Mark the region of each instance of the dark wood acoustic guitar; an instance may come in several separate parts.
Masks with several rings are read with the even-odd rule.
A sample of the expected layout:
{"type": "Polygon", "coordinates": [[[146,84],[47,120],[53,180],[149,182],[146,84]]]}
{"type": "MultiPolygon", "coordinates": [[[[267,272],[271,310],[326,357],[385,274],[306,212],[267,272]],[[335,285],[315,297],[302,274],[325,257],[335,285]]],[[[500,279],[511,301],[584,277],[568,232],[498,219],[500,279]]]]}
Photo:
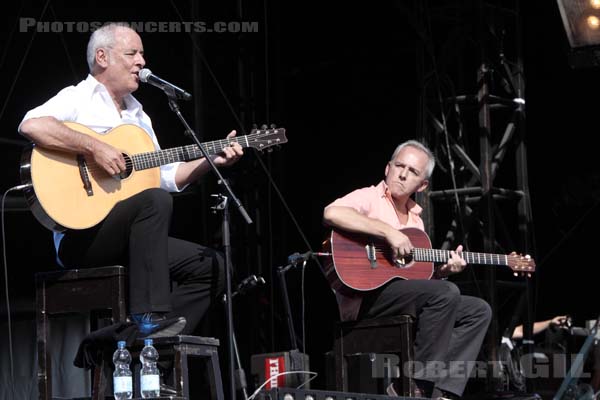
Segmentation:
{"type": "MultiPolygon", "coordinates": [[[[419,229],[413,228],[407,228],[401,230],[410,240],[414,247],[410,255],[401,259],[395,258],[390,247],[384,240],[347,232],[333,231],[328,241],[328,246],[331,253],[331,262],[325,268],[325,273],[332,288],[337,290],[350,288],[359,291],[369,291],[380,287],[391,280],[397,278],[409,280],[432,278],[434,270],[434,263],[446,263],[450,257],[450,250],[444,250],[432,249],[430,240],[426,233],[419,229]]],[[[468,264],[477,264],[499,266],[508,266],[517,274],[529,275],[535,271],[535,262],[530,256],[479,253],[471,252],[462,252],[462,256],[468,264]]]]}

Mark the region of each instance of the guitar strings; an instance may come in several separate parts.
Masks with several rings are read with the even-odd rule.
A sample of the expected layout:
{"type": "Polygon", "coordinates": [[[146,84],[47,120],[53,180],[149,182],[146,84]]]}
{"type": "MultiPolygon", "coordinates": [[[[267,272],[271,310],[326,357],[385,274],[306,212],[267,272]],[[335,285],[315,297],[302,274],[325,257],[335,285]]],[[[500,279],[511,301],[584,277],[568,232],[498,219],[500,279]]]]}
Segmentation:
{"type": "MultiPolygon", "coordinates": [[[[185,156],[184,151],[188,153],[188,157],[193,158],[197,156],[196,154],[190,155],[192,153],[201,152],[197,145],[193,144],[180,147],[135,154],[126,158],[125,165],[126,170],[137,170],[134,166],[144,166],[140,170],[151,168],[170,163],[185,160],[185,156]],[[163,164],[162,161],[169,161],[169,156],[182,157],[181,159],[177,158],[163,164]],[[161,161],[160,165],[153,165],[157,161],[161,161]]],[[[205,150],[210,155],[216,154],[221,152],[233,142],[240,143],[240,139],[244,139],[247,143],[249,148],[250,141],[254,141],[261,136],[266,136],[260,133],[255,133],[243,136],[217,140],[209,142],[202,143],[205,150]]],[[[93,160],[86,161],[86,173],[93,174],[104,173],[107,177],[111,176],[93,160]]],[[[203,157],[201,153],[197,158],[203,157]]]]}
{"type": "MultiPolygon", "coordinates": [[[[449,252],[445,250],[434,249],[420,248],[413,248],[411,251],[411,255],[423,258],[427,258],[422,261],[444,261],[444,253],[448,253],[447,254],[449,258],[449,252]],[[429,260],[430,257],[433,260],[429,260]]],[[[385,254],[390,252],[389,247],[374,246],[375,252],[377,254],[385,254]]]]}
{"type": "MultiPolygon", "coordinates": [[[[481,253],[477,252],[463,252],[462,254],[466,261],[473,263],[499,265],[509,265],[509,259],[510,255],[481,253]],[[501,261],[503,259],[506,261],[501,261]]],[[[413,248],[411,251],[411,255],[423,258],[423,261],[431,261],[446,262],[450,257],[450,251],[446,250],[425,248],[413,248]]],[[[376,254],[385,254],[390,252],[389,247],[384,247],[375,245],[374,248],[376,254]]]]}

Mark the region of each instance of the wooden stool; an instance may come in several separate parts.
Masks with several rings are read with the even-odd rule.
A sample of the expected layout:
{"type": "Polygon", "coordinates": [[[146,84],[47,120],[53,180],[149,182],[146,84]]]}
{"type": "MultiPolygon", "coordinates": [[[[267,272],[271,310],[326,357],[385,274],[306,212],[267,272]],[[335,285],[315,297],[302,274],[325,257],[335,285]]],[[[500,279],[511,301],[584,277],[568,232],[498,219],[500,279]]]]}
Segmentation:
{"type": "Polygon", "coordinates": [[[340,322],[336,326],[334,345],[335,372],[336,391],[347,391],[347,363],[345,357],[350,354],[361,353],[392,353],[399,354],[400,364],[400,373],[402,381],[402,393],[397,393],[402,396],[412,396],[412,378],[403,373],[403,367],[414,360],[413,331],[412,332],[413,318],[407,314],[396,317],[356,321],[340,322]]]}
{"type": "MultiPolygon", "coordinates": [[[[40,400],[52,400],[52,392],[51,354],[48,348],[49,330],[49,316],[54,315],[72,313],[90,313],[90,322],[93,330],[97,328],[97,318],[100,312],[109,310],[112,323],[126,321],[126,272],[123,266],[108,266],[104,267],[56,271],[39,273],[35,274],[37,307],[36,314],[38,370],[38,387],[40,400]]],[[[104,398],[102,366],[94,369],[92,398],[97,400],[104,398]]]]}
{"type": "MultiPolygon", "coordinates": [[[[165,357],[173,359],[173,372],[174,388],[176,392],[175,396],[189,399],[190,379],[188,371],[188,357],[201,357],[205,363],[209,377],[210,385],[211,399],[216,400],[223,400],[224,396],[218,354],[219,340],[214,338],[182,335],[176,335],[178,336],[157,338],[153,339],[153,346],[157,349],[161,362],[165,357]]],[[[141,366],[139,362],[139,355],[144,345],[144,339],[139,339],[131,350],[134,361],[134,375],[136,378],[134,381],[134,397],[140,397],[140,389],[138,385],[141,366]]]]}

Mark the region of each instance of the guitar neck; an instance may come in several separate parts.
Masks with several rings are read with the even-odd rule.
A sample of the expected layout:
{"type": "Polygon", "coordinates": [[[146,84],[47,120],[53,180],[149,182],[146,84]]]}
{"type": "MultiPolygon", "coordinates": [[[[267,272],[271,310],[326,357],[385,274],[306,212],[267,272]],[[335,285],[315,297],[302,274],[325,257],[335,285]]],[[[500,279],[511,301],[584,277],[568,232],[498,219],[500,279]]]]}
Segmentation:
{"type": "MultiPolygon", "coordinates": [[[[133,164],[135,170],[142,170],[156,167],[176,162],[183,162],[197,159],[203,157],[203,153],[198,146],[194,144],[180,147],[167,149],[144,153],[139,153],[132,156],[133,164]]],[[[233,142],[237,142],[244,148],[251,147],[253,138],[256,134],[247,135],[208,142],[200,144],[208,155],[214,155],[222,152],[224,148],[229,146],[233,142]]]]}
{"type": "MultiPolygon", "coordinates": [[[[467,263],[494,265],[509,265],[507,255],[470,252],[462,252],[461,254],[467,263]]],[[[413,258],[417,261],[447,263],[451,256],[449,250],[445,250],[421,248],[414,248],[412,251],[413,258]]]]}

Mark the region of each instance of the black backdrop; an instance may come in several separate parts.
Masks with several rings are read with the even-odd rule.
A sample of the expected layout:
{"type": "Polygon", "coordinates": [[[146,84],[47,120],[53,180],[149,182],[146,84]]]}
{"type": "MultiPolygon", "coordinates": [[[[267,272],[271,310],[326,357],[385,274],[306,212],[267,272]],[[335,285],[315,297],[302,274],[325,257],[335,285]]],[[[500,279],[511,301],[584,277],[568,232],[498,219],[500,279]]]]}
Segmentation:
{"type": "MultiPolygon", "coordinates": [[[[199,37],[206,64],[200,68],[202,93],[193,93],[203,104],[185,104],[182,111],[191,118],[201,109],[204,140],[221,139],[230,129],[240,129],[235,117],[245,106],[244,129],[252,123],[274,123],[287,128],[289,143],[272,153],[262,156],[311,246],[317,248],[325,233],[321,223],[322,206],[354,188],[378,182],[394,145],[415,135],[419,87],[416,70],[416,33],[397,3],[352,4],[345,2],[281,3],[264,1],[261,5],[243,1],[243,21],[258,21],[258,32],[241,35],[230,33],[205,33],[199,37]],[[240,75],[238,59],[241,54],[244,64],[240,75]]],[[[555,2],[524,2],[524,50],[527,110],[527,138],[533,210],[538,261],[545,259],[537,273],[537,320],[566,312],[580,321],[596,317],[598,310],[592,296],[596,291],[594,249],[600,177],[596,154],[598,70],[572,70],[567,66],[566,38],[555,2]]],[[[46,2],[15,2],[3,12],[0,40],[0,98],[2,191],[17,184],[21,143],[15,128],[26,111],[55,94],[59,89],[85,78],[87,71],[84,54],[89,33],[18,32],[19,17],[39,18],[46,2]]],[[[236,318],[244,360],[251,354],[288,349],[277,288],[271,273],[291,252],[308,250],[294,224],[251,153],[242,162],[228,171],[236,189],[260,225],[259,232],[243,226],[240,218],[234,213],[234,251],[237,279],[256,272],[266,277],[268,285],[236,306],[236,318]]],[[[10,291],[12,299],[32,298],[32,272],[54,267],[50,235],[39,226],[28,212],[13,209],[7,213],[6,228],[10,291]]],[[[117,2],[74,3],[50,1],[42,21],[169,21],[192,20],[189,2],[168,2],[125,6],[117,2]]],[[[193,84],[192,43],[188,33],[142,33],[149,69],[189,90],[193,84]]],[[[321,368],[321,354],[331,346],[331,324],[337,317],[334,301],[315,264],[309,264],[305,283],[307,346],[317,368],[321,368]]],[[[219,220],[210,215],[196,187],[177,197],[173,229],[175,236],[217,245],[219,220]]],[[[162,94],[153,87],[142,87],[136,95],[152,118],[163,148],[187,143],[162,94]]],[[[236,1],[199,5],[199,21],[238,21],[236,1]]],[[[465,58],[463,75],[474,81],[479,53],[456,48],[456,56],[465,58]]],[[[300,272],[292,271],[289,276],[295,319],[300,323],[300,272]]],[[[442,27],[432,26],[434,44],[448,39],[442,27]]],[[[477,132],[467,132],[475,142],[477,132]]],[[[210,176],[207,190],[214,188],[210,176]]]]}

